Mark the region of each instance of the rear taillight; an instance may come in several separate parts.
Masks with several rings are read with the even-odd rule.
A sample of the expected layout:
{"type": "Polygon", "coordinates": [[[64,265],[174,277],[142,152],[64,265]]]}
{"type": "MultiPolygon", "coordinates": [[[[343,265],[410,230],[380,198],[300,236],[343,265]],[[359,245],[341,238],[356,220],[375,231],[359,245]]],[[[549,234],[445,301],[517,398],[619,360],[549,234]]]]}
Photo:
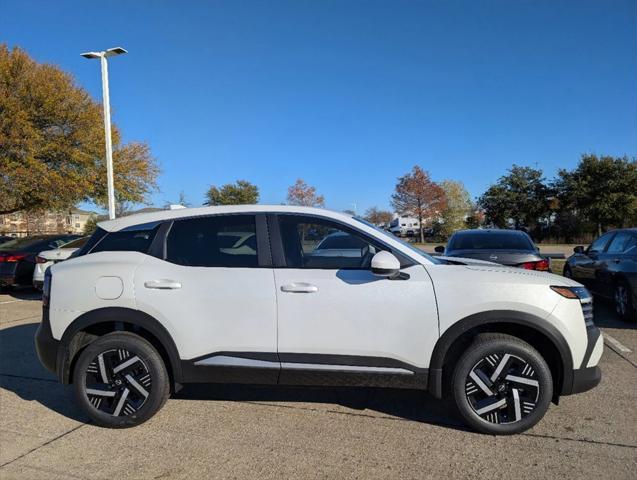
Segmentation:
{"type": "Polygon", "coordinates": [[[520,269],[521,268],[529,270],[546,271],[550,270],[550,259],[543,259],[539,261],[530,262],[526,262],[520,265],[520,269]]]}
{"type": "Polygon", "coordinates": [[[38,256],[36,256],[35,259],[35,263],[40,263],[38,264],[47,263],[48,260],[42,257],[38,256]]]}
{"type": "Polygon", "coordinates": [[[0,254],[0,262],[11,263],[19,262],[20,261],[24,259],[29,255],[27,253],[23,254],[20,253],[16,254],[0,254]]]}

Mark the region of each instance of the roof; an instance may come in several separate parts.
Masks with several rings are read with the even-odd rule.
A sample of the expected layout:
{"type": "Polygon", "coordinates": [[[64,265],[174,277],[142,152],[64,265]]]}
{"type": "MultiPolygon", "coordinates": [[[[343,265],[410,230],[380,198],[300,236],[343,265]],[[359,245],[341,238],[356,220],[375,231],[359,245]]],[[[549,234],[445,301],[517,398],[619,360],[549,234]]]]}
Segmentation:
{"type": "Polygon", "coordinates": [[[112,220],[103,221],[98,224],[100,228],[109,231],[117,231],[131,226],[167,220],[209,215],[239,213],[252,213],[267,212],[294,213],[325,216],[337,219],[347,219],[352,217],[348,214],[319,208],[287,205],[232,205],[228,206],[213,206],[193,208],[187,208],[172,210],[163,210],[145,213],[130,215],[112,220]]]}

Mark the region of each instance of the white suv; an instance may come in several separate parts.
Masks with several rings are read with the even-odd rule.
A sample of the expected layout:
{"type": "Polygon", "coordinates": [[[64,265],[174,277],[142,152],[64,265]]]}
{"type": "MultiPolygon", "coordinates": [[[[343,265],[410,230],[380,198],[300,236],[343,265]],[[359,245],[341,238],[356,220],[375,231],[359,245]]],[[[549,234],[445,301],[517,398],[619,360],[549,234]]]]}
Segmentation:
{"type": "Polygon", "coordinates": [[[588,390],[598,384],[602,375],[597,365],[604,347],[599,329],[593,325],[591,296],[581,285],[564,277],[457,258],[433,258],[356,217],[314,208],[261,205],[199,208],[156,212],[103,222],[74,259],[50,267],[45,278],[42,322],[35,337],[39,359],[65,383],[74,383],[77,400],[97,424],[122,428],[139,424],[157,412],[166,400],[182,383],[209,382],[296,385],[360,386],[422,389],[439,398],[449,395],[465,421],[479,431],[495,434],[518,433],[535,425],[559,396],[588,390]]]}

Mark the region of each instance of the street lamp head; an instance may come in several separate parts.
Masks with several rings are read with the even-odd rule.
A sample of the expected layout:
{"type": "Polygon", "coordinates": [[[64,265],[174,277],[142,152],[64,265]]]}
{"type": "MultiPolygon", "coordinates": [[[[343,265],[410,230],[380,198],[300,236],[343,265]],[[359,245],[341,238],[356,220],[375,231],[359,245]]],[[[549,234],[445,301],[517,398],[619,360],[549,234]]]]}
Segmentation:
{"type": "Polygon", "coordinates": [[[107,49],[104,54],[107,57],[124,54],[128,51],[121,47],[115,47],[113,48],[107,49]]]}
{"type": "Polygon", "coordinates": [[[109,57],[124,54],[128,51],[121,47],[114,47],[101,52],[86,52],[81,54],[84,58],[91,59],[96,58],[109,57]]]}
{"type": "Polygon", "coordinates": [[[88,59],[99,58],[103,55],[99,52],[84,52],[86,53],[82,53],[81,56],[88,59]]]}

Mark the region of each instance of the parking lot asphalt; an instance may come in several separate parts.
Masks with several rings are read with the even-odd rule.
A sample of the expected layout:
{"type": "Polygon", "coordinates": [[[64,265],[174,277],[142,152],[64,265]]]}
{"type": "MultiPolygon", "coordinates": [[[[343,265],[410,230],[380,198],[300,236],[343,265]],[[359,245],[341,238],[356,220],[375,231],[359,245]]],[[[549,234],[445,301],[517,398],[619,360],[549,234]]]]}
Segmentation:
{"type": "Polygon", "coordinates": [[[613,478],[637,478],[637,325],[618,321],[610,308],[598,301],[595,307],[596,322],[604,329],[606,347],[601,363],[604,377],[599,387],[587,393],[562,398],[559,406],[552,405],[543,422],[524,434],[511,437],[493,437],[467,431],[445,404],[419,392],[375,389],[316,389],[238,386],[188,386],[172,398],[158,415],[140,427],[124,430],[108,430],[91,425],[73,401],[72,388],[58,383],[54,376],[41,367],[34,352],[33,337],[42,312],[39,296],[29,290],[0,295],[0,479],[225,478],[337,478],[341,479],[396,478],[613,478]]]}

